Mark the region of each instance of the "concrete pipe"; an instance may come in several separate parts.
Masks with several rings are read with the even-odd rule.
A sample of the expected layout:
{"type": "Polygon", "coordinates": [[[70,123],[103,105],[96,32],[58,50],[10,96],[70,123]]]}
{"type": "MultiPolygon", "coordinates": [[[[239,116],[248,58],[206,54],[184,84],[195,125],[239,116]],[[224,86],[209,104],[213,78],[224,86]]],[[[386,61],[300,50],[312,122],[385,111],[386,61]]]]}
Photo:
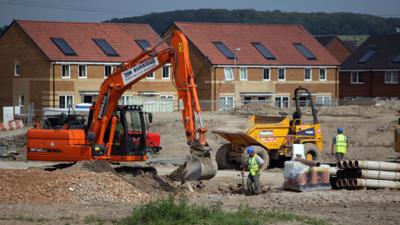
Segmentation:
{"type": "Polygon", "coordinates": [[[340,179],[344,178],[344,170],[338,170],[336,174],[337,178],[340,179]]]}
{"type": "Polygon", "coordinates": [[[337,164],[337,168],[342,169],[343,169],[342,161],[338,161],[337,164]]]}
{"type": "Polygon", "coordinates": [[[342,186],[347,188],[348,186],[349,188],[349,179],[342,179],[342,186]]]}
{"type": "Polygon", "coordinates": [[[371,170],[391,171],[393,171],[400,172],[400,163],[396,163],[377,161],[357,161],[356,159],[355,166],[356,164],[357,168],[371,170]]]}
{"type": "Polygon", "coordinates": [[[322,164],[321,163],[316,161],[308,160],[302,158],[296,157],[294,160],[299,162],[305,165],[312,167],[318,167],[322,164]]]}
{"type": "Polygon", "coordinates": [[[336,182],[336,187],[338,188],[342,188],[342,179],[337,179],[336,182]]]}
{"type": "Polygon", "coordinates": [[[372,179],[383,180],[400,181],[400,172],[388,171],[370,170],[366,170],[356,169],[353,177],[355,178],[372,179]]]}
{"type": "Polygon", "coordinates": [[[385,188],[396,189],[400,189],[400,182],[396,181],[381,180],[369,179],[354,179],[354,186],[358,188],[369,188],[376,189],[385,188]]]}
{"type": "Polygon", "coordinates": [[[349,168],[348,161],[345,160],[341,162],[343,170],[344,169],[348,169],[349,168]]]}

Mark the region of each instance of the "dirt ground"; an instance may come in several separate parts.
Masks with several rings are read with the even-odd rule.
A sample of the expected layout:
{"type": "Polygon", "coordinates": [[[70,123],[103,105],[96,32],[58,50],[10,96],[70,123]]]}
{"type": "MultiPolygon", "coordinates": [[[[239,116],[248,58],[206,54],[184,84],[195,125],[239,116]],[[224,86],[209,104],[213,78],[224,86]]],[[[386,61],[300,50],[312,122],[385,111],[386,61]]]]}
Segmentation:
{"type": "MultiPolygon", "coordinates": [[[[155,165],[159,176],[154,176],[152,171],[137,173],[133,176],[125,174],[116,174],[108,170],[96,172],[82,164],[77,164],[64,170],[47,171],[14,165],[11,169],[0,169],[0,224],[89,224],[101,221],[106,224],[129,215],[133,207],[153,199],[170,195],[182,195],[187,197],[191,203],[204,205],[219,204],[225,209],[230,210],[245,204],[258,209],[271,211],[283,211],[323,219],[332,224],[400,224],[400,190],[337,190],[296,193],[282,190],[283,178],[282,169],[276,168],[269,169],[262,174],[261,180],[263,193],[257,196],[245,196],[240,194],[242,179],[238,171],[228,170],[219,170],[216,177],[200,185],[194,182],[190,183],[195,192],[189,192],[187,184],[182,185],[178,182],[173,182],[166,177],[175,167],[168,165],[155,165]]],[[[358,106],[321,109],[319,118],[324,136],[324,148],[323,161],[330,162],[335,159],[329,154],[331,141],[337,127],[344,127],[351,141],[348,159],[386,160],[397,155],[393,151],[393,128],[397,121],[398,105],[386,104],[379,106],[358,106]]],[[[156,113],[150,130],[160,132],[162,149],[159,158],[182,158],[188,151],[179,113],[156,113]]],[[[254,111],[260,114],[278,115],[280,110],[259,107],[240,109],[231,114],[218,112],[212,113],[203,113],[204,122],[209,131],[221,127],[243,124],[249,112],[254,111]]],[[[208,131],[207,136],[208,142],[213,150],[213,158],[217,148],[227,141],[208,131]]],[[[25,138],[3,135],[1,141],[17,146],[20,152],[25,138]]],[[[12,162],[0,160],[0,168],[11,168],[12,162]]],[[[305,120],[311,120],[310,116],[306,115],[305,120]]]]}

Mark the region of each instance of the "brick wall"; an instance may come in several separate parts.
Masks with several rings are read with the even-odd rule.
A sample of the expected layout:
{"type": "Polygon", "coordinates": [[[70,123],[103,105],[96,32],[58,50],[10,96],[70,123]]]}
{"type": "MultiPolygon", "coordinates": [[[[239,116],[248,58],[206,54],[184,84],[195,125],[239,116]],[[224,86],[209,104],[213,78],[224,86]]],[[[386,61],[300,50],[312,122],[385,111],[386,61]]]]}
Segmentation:
{"type": "Polygon", "coordinates": [[[359,72],[359,74],[363,76],[364,82],[363,84],[351,84],[351,72],[340,72],[340,98],[351,97],[400,97],[400,84],[384,84],[385,75],[385,71],[366,71],[364,72],[359,72]]]}

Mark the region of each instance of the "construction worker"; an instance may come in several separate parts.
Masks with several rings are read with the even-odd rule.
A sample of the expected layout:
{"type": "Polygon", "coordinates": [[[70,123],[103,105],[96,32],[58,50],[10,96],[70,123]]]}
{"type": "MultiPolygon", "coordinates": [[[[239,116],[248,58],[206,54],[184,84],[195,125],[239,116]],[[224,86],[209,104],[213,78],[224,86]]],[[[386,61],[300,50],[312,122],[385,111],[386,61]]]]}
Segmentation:
{"type": "Polygon", "coordinates": [[[337,161],[342,161],[344,157],[344,156],[347,152],[348,146],[349,145],[348,138],[342,133],[344,133],[344,129],[340,127],[341,128],[337,128],[337,135],[333,138],[332,142],[331,153],[333,156],[335,150],[336,157],[337,161]]]}
{"type": "Polygon", "coordinates": [[[247,148],[248,159],[246,159],[245,164],[242,171],[242,176],[243,176],[246,169],[250,172],[249,173],[247,179],[247,190],[248,194],[253,195],[255,195],[259,193],[261,169],[264,163],[263,159],[255,153],[254,148],[251,146],[247,148]]]}

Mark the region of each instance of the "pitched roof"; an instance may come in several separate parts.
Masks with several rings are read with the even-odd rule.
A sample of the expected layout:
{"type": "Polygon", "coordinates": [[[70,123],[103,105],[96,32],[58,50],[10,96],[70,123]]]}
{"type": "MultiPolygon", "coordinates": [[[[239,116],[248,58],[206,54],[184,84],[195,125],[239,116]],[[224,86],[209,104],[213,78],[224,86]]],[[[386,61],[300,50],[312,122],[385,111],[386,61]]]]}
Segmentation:
{"type": "Polygon", "coordinates": [[[157,34],[148,24],[135,24],[95,23],[71,22],[29,21],[31,20],[16,20],[14,23],[18,24],[49,59],[53,61],[76,61],[99,62],[121,62],[131,59],[140,53],[142,50],[135,41],[137,39],[145,39],[149,41],[152,46],[161,41],[160,37],[157,34]],[[105,39],[113,49],[117,52],[119,56],[107,56],[102,50],[92,39],[105,39]],[[77,55],[66,55],[53,42],[51,38],[63,38],[74,51],[77,55]]]}
{"type": "Polygon", "coordinates": [[[176,22],[174,25],[179,29],[183,31],[189,40],[214,64],[230,65],[234,64],[234,60],[226,57],[218,50],[214,44],[216,42],[223,42],[233,53],[234,49],[240,48],[240,51],[236,51],[237,57],[236,63],[244,65],[339,65],[338,61],[323,47],[317,41],[302,25],[252,24],[207,23],[198,23],[176,22]],[[265,46],[273,55],[277,59],[268,59],[261,54],[252,43],[258,42],[265,46]],[[312,60],[307,59],[294,45],[296,43],[301,43],[317,58],[312,60]]]}
{"type": "Polygon", "coordinates": [[[391,35],[373,35],[368,38],[349,58],[344,61],[342,65],[342,69],[400,69],[400,63],[394,63],[393,61],[396,57],[400,55],[400,34],[395,34],[391,35]],[[371,52],[374,51],[373,56],[368,57],[367,52],[373,53],[371,52]],[[364,63],[359,60],[364,58],[367,59],[364,63]]]}

